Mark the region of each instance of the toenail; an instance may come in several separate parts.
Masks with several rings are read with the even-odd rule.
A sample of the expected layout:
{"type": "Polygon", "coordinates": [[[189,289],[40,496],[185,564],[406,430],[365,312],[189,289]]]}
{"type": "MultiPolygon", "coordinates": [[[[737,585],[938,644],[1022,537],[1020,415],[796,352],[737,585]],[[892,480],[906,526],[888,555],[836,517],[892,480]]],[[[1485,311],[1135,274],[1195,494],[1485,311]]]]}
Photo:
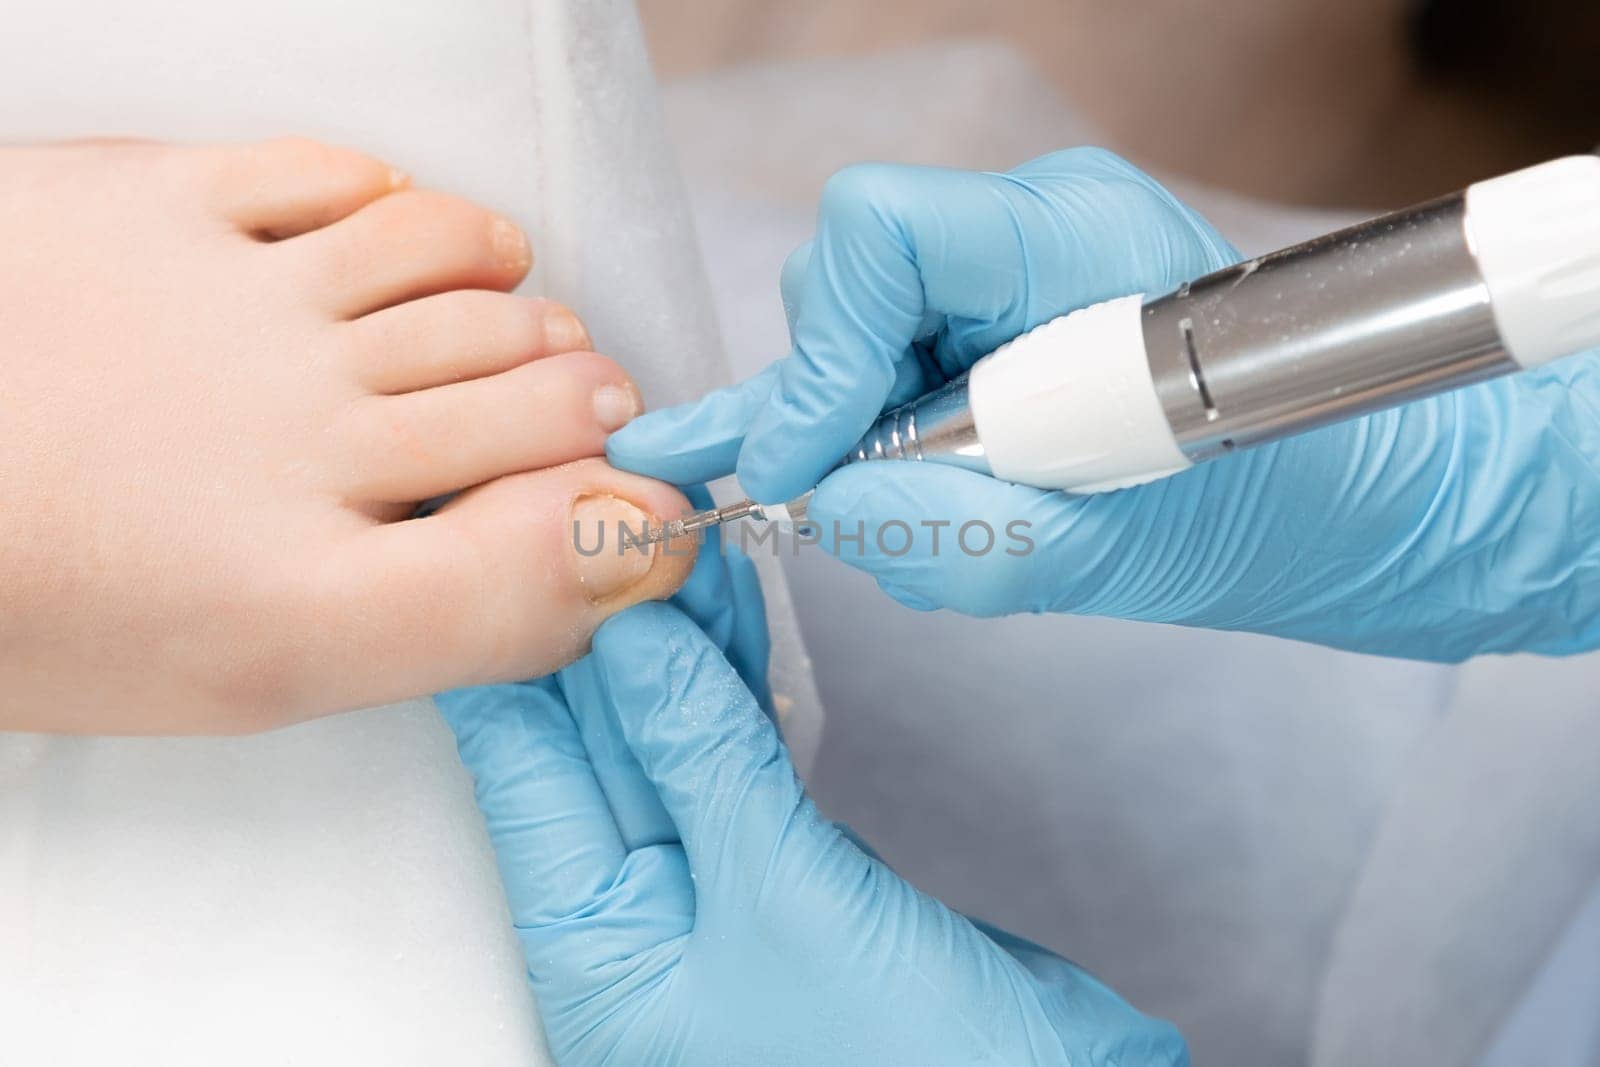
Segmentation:
{"type": "Polygon", "coordinates": [[[396,168],[390,168],[387,177],[388,183],[391,190],[398,190],[407,186],[410,182],[410,176],[405,172],[396,168]]]}
{"type": "Polygon", "coordinates": [[[558,353],[592,349],[592,341],[580,319],[569,309],[559,306],[552,306],[545,312],[544,337],[546,348],[552,352],[558,353]]]}
{"type": "Polygon", "coordinates": [[[641,413],[642,407],[638,394],[633,388],[615,385],[605,385],[596,390],[593,401],[596,418],[602,429],[608,433],[619,429],[641,413]]]}
{"type": "Polygon", "coordinates": [[[573,506],[571,529],[578,581],[587,599],[597,603],[623,592],[636,584],[647,575],[654,563],[655,547],[642,543],[653,525],[651,518],[631,503],[608,495],[589,494],[579,497],[573,506]]]}
{"type": "Polygon", "coordinates": [[[531,263],[531,250],[527,237],[515,224],[504,218],[497,218],[492,225],[491,238],[493,249],[502,266],[508,269],[519,270],[526,269],[531,263]]]}

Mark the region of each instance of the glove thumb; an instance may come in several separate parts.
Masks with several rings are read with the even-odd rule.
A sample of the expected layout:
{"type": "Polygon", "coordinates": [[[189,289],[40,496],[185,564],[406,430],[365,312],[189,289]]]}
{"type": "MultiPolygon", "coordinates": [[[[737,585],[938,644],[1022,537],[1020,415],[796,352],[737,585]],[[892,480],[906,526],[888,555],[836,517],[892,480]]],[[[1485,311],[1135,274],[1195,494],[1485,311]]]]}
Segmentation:
{"type": "Polygon", "coordinates": [[[681,611],[665,603],[650,603],[611,618],[597,633],[593,645],[622,734],[678,831],[701,898],[706,890],[748,891],[760,886],[768,872],[767,863],[781,849],[791,854],[814,843],[837,840],[837,830],[820,816],[804,792],[774,725],[715,644],[681,611]],[[642,656],[666,666],[648,673],[637,669],[642,656]]]}

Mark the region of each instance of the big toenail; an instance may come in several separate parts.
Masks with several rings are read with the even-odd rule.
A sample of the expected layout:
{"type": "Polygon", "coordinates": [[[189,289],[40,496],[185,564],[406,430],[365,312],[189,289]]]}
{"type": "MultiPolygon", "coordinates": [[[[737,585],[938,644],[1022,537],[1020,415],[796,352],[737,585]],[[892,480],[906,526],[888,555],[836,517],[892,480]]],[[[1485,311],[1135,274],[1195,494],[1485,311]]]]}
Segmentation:
{"type": "Polygon", "coordinates": [[[577,577],[587,599],[597,603],[618,595],[642,580],[649,572],[655,560],[655,546],[642,543],[655,523],[643,511],[626,501],[607,495],[592,494],[579,497],[573,505],[571,530],[577,577]]]}
{"type": "Polygon", "coordinates": [[[614,385],[605,385],[596,390],[594,397],[594,408],[597,421],[603,430],[608,433],[619,429],[641,413],[642,405],[637,392],[632,388],[614,385]]]}
{"type": "Polygon", "coordinates": [[[494,252],[503,267],[513,270],[526,269],[531,263],[531,248],[525,235],[515,224],[503,218],[496,218],[491,229],[491,239],[494,252]]]}

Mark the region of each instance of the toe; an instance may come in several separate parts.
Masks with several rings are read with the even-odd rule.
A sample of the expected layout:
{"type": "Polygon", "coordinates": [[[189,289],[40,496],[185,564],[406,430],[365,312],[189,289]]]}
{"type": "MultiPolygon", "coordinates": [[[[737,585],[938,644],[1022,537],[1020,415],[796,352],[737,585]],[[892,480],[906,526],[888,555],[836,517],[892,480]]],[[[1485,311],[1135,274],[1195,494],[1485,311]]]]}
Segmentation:
{"type": "Polygon", "coordinates": [[[293,270],[311,286],[313,294],[334,315],[351,319],[413,299],[458,289],[511,290],[525,277],[533,259],[527,237],[511,221],[467,200],[433,191],[405,190],[374,201],[339,222],[280,245],[274,250],[296,258],[293,270]]]}
{"type": "Polygon", "coordinates": [[[458,290],[407,302],[362,317],[344,326],[356,381],[372,392],[390,394],[407,392],[496,374],[543,357],[591,348],[591,341],[581,322],[571,311],[551,301],[483,290],[458,290]]]}
{"type": "Polygon", "coordinates": [[[505,475],[603,454],[605,437],[640,410],[639,392],[622,369],[605,357],[585,352],[559,355],[531,362],[497,375],[394,396],[368,396],[353,405],[345,422],[349,459],[345,469],[352,483],[343,487],[350,498],[368,502],[415,502],[505,475]]]}
{"type": "Polygon", "coordinates": [[[251,144],[203,149],[214,157],[215,168],[209,193],[214,207],[241,230],[260,237],[274,239],[290,237],[324,227],[407,184],[405,175],[386,164],[357,151],[304,138],[284,138],[251,144]]]}
{"type": "Polygon", "coordinates": [[[695,550],[689,542],[640,549],[633,540],[618,541],[618,522],[635,532],[686,512],[689,503],[671,486],[612,470],[601,461],[588,461],[507,477],[465,493],[435,515],[365,530],[330,560],[331,597],[350,617],[365,621],[343,658],[352,663],[380,663],[386,692],[372,693],[374,671],[350,672],[367,689],[342,695],[342,703],[352,706],[434,692],[450,687],[541,676],[583,655],[594,629],[609,616],[635,603],[670,596],[687,578],[695,550]]]}

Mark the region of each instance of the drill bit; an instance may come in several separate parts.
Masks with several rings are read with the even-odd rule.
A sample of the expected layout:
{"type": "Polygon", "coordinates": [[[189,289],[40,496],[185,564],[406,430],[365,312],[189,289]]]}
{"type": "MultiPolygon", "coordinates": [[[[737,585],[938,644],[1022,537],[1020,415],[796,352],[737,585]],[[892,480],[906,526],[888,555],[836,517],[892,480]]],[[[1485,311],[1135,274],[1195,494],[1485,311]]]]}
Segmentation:
{"type": "Polygon", "coordinates": [[[721,507],[699,511],[678,519],[670,520],[651,530],[645,540],[646,544],[658,543],[676,539],[708,528],[745,518],[765,519],[763,507],[752,500],[746,499],[721,507]]]}

